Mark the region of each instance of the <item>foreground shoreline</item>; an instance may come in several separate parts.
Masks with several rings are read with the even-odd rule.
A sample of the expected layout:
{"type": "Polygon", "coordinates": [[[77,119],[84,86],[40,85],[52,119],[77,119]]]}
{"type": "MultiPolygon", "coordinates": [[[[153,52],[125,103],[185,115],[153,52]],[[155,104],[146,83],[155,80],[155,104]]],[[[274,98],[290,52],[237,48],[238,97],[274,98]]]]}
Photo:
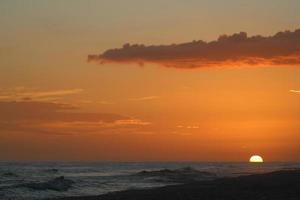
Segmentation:
{"type": "Polygon", "coordinates": [[[283,171],[279,171],[263,174],[250,175],[231,178],[222,178],[210,181],[203,181],[171,186],[167,186],[158,188],[130,190],[110,193],[97,196],[87,196],[73,197],[55,198],[55,200],[203,200],[278,200],[296,200],[300,199],[300,170],[285,170],[283,171]]]}

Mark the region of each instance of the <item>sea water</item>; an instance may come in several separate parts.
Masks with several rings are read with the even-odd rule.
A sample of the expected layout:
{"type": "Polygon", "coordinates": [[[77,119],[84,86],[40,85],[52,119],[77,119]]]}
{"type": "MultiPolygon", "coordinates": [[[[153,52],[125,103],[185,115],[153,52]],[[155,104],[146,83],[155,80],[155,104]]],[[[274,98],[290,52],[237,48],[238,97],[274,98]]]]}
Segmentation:
{"type": "Polygon", "coordinates": [[[160,181],[156,179],[147,178],[139,176],[135,176],[138,172],[145,171],[153,171],[165,169],[173,170],[188,167],[201,171],[214,173],[218,177],[229,177],[275,171],[279,170],[300,169],[300,163],[271,163],[255,164],[245,163],[223,162],[133,162],[0,162],[0,199],[3,200],[13,199],[18,200],[30,200],[48,198],[74,196],[84,196],[104,194],[110,192],[131,189],[148,188],[159,187],[175,183],[160,181]],[[42,190],[37,190],[21,186],[28,183],[39,183],[48,181],[60,176],[64,176],[65,178],[74,182],[71,188],[66,191],[42,190]]]}

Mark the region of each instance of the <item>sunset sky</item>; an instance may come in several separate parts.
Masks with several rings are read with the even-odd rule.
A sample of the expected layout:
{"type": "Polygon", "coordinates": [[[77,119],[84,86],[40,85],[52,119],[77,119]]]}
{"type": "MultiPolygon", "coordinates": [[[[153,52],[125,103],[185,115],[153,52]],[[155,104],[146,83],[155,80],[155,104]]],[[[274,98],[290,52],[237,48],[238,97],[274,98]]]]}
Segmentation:
{"type": "Polygon", "coordinates": [[[1,0],[0,5],[0,151],[0,160],[101,160],[124,161],[247,161],[251,155],[258,154],[263,156],[265,161],[300,161],[300,29],[300,0],[253,0],[249,1],[235,0],[103,0],[41,1],[1,0]]]}

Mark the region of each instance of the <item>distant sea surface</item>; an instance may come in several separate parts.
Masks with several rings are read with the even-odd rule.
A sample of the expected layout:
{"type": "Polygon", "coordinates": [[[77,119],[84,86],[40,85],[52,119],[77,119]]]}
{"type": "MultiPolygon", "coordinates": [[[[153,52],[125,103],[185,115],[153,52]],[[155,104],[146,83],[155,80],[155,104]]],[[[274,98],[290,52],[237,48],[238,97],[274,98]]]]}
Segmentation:
{"type": "Polygon", "coordinates": [[[186,168],[214,174],[216,178],[221,177],[230,177],[243,175],[270,172],[279,170],[300,169],[300,163],[275,163],[252,164],[248,163],[212,162],[0,162],[0,200],[29,200],[71,196],[84,196],[104,194],[110,192],[130,189],[158,187],[173,184],[179,184],[175,182],[160,180],[157,176],[154,178],[150,176],[138,176],[138,172],[149,171],[157,171],[165,169],[171,170],[186,169],[186,168]],[[48,189],[43,190],[27,187],[25,185],[32,184],[46,183],[49,181],[64,175],[64,180],[72,180],[72,186],[66,190],[59,191],[48,189]]]}

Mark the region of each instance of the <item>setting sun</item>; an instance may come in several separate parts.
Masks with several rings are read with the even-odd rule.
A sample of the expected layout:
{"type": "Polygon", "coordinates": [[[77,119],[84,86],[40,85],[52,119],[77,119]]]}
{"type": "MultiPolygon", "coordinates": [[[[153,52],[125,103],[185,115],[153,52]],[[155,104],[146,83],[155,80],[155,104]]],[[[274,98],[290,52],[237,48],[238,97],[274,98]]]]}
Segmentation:
{"type": "Polygon", "coordinates": [[[158,200],[205,199],[213,200],[252,199],[277,200],[300,199],[300,0],[184,0],[89,0],[42,0],[0,0],[0,200],[45,199],[53,200],[144,199],[158,200]]]}
{"type": "Polygon", "coordinates": [[[254,163],[263,163],[264,162],[262,157],[258,155],[254,155],[250,157],[252,158],[249,159],[249,162],[254,163]]]}

